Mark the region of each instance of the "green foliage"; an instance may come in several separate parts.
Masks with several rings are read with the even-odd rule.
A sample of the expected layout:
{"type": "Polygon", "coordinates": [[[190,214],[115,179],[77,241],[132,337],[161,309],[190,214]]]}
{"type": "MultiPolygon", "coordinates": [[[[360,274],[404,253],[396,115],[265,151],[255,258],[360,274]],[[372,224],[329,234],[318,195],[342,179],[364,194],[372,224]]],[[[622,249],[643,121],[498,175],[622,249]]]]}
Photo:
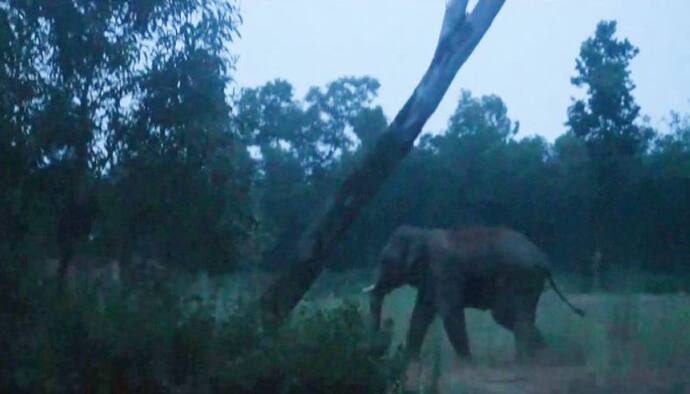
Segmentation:
{"type": "Polygon", "coordinates": [[[586,139],[595,158],[600,159],[616,155],[632,155],[643,151],[649,139],[648,130],[636,124],[640,110],[631,93],[635,86],[630,78],[629,63],[640,51],[626,39],[618,40],[614,37],[616,30],[616,21],[599,22],[594,36],[583,43],[576,64],[577,75],[571,79],[575,87],[587,87],[587,100],[576,100],[568,111],[568,125],[577,135],[586,139]]]}
{"type": "Polygon", "coordinates": [[[67,392],[78,391],[101,392],[109,390],[126,391],[164,392],[167,362],[171,357],[171,340],[177,323],[176,308],[171,298],[162,293],[151,294],[150,292],[106,293],[94,287],[84,286],[71,293],[56,297],[53,287],[34,289],[30,316],[22,323],[23,330],[16,334],[9,352],[15,356],[8,387],[15,387],[16,392],[67,392]]]}
{"type": "Polygon", "coordinates": [[[234,2],[211,0],[92,1],[82,0],[58,4],[53,1],[10,2],[0,10],[0,88],[5,92],[0,103],[0,200],[8,208],[2,212],[2,233],[13,233],[15,248],[24,243],[39,245],[44,255],[30,257],[36,259],[58,255],[66,261],[78,254],[99,254],[120,259],[125,265],[135,256],[150,258],[188,270],[228,271],[239,266],[242,243],[251,236],[254,221],[250,192],[254,168],[232,122],[230,101],[226,94],[233,62],[226,45],[236,37],[239,20],[234,2]]]}
{"type": "Polygon", "coordinates": [[[654,132],[638,122],[640,108],[635,102],[632,92],[635,86],[630,77],[629,64],[639,51],[627,39],[619,40],[615,38],[616,21],[598,23],[594,36],[582,44],[576,63],[577,75],[570,80],[577,87],[587,87],[587,98],[574,101],[568,110],[568,120],[566,124],[574,135],[585,139],[590,154],[594,189],[594,197],[590,207],[592,220],[591,227],[594,234],[594,247],[608,256],[620,259],[620,251],[609,247],[606,241],[617,243],[625,242],[625,237],[619,230],[625,223],[622,196],[629,193],[636,180],[634,176],[640,173],[638,157],[645,152],[654,132]]]}
{"type": "Polygon", "coordinates": [[[259,174],[257,191],[263,229],[269,239],[265,246],[264,261],[269,268],[278,268],[289,259],[300,234],[343,176],[344,170],[351,165],[357,149],[365,149],[386,126],[386,120],[380,107],[372,105],[379,86],[377,81],[368,77],[344,77],[330,83],[324,88],[311,88],[304,100],[294,99],[292,86],[286,81],[276,80],[257,88],[243,90],[236,104],[236,117],[243,135],[249,145],[255,147],[260,153],[257,163],[259,174]]]}
{"type": "Polygon", "coordinates": [[[382,392],[402,373],[403,361],[400,355],[387,356],[380,352],[380,346],[388,347],[389,337],[382,337],[382,343],[374,346],[360,309],[350,302],[329,310],[302,311],[283,327],[270,329],[261,326],[255,312],[236,310],[225,320],[215,319],[216,300],[212,298],[203,303],[180,302],[172,287],[119,289],[105,293],[95,287],[83,286],[61,297],[54,297],[50,288],[35,289],[31,314],[22,324],[23,330],[15,334],[6,351],[15,357],[3,386],[17,392],[215,392],[270,392],[313,393],[382,392]]]}
{"type": "MultiPolygon", "coordinates": [[[[309,311],[304,309],[295,316],[287,326],[271,333],[255,348],[236,360],[232,367],[221,371],[218,380],[219,387],[226,392],[254,392],[261,391],[299,393],[311,393],[382,392],[401,374],[404,361],[401,354],[382,356],[379,350],[380,344],[373,346],[361,312],[354,304],[346,303],[333,309],[309,311]]],[[[383,348],[388,346],[388,340],[384,339],[383,348]]]]}

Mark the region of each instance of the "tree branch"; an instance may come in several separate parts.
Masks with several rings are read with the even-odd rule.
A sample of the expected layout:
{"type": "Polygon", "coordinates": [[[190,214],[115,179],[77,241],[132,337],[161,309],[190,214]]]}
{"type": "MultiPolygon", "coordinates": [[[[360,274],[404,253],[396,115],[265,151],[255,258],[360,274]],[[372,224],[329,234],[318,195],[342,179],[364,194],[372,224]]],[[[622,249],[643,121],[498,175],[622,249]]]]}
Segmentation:
{"type": "Polygon", "coordinates": [[[447,4],[438,44],[430,65],[411,96],[387,129],[379,138],[374,147],[357,164],[327,205],[325,210],[304,232],[298,245],[297,261],[269,287],[259,300],[266,320],[280,321],[294,308],[322,270],[325,261],[336,244],[343,236],[360,211],[374,196],[384,182],[411,149],[424,124],[435,110],[459,69],[469,57],[491,24],[505,0],[480,0],[470,15],[466,15],[467,0],[450,0],[447,4]]]}
{"type": "Polygon", "coordinates": [[[466,17],[466,13],[468,0],[449,0],[447,3],[443,21],[441,33],[439,38],[439,42],[452,33],[452,28],[461,25],[466,17]]]}

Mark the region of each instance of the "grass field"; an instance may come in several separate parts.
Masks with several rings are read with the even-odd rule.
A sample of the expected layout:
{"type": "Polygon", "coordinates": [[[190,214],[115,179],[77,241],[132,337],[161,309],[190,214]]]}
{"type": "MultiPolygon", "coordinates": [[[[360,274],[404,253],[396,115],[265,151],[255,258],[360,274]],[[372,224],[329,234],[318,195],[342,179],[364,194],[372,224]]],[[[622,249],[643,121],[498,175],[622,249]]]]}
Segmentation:
{"type": "MultiPolygon", "coordinates": [[[[440,390],[448,392],[524,393],[612,393],[621,392],[646,393],[690,393],[690,325],[690,296],[683,294],[656,295],[637,293],[569,294],[571,301],[587,311],[586,318],[580,318],[559,300],[553,291],[547,290],[542,296],[538,309],[537,325],[542,331],[549,346],[531,366],[519,366],[514,361],[514,348],[512,334],[495,323],[487,311],[467,310],[469,336],[474,358],[472,365],[458,361],[438,319],[434,322],[426,339],[422,354],[421,377],[422,383],[430,384],[435,369],[440,372],[440,390]]],[[[384,307],[384,319],[392,319],[394,332],[394,345],[403,343],[416,292],[413,288],[401,288],[387,297],[384,307]]],[[[320,305],[338,304],[341,299],[334,297],[319,300],[320,305]]],[[[349,298],[358,299],[366,309],[366,298],[354,294],[349,298]]]]}
{"type": "MultiPolygon", "coordinates": [[[[496,324],[487,311],[467,310],[468,328],[474,359],[471,364],[458,360],[438,320],[434,322],[425,341],[420,365],[411,366],[409,386],[418,388],[436,384],[439,392],[458,393],[635,393],[690,393],[690,296],[685,294],[597,293],[567,295],[572,302],[586,310],[586,318],[580,318],[558,299],[553,290],[546,290],[539,302],[537,324],[542,331],[549,346],[531,365],[519,365],[514,362],[513,335],[496,324]]],[[[368,300],[358,292],[368,281],[366,273],[343,281],[334,276],[322,278],[301,306],[327,308],[339,305],[346,300],[357,302],[366,310],[368,300]]],[[[413,288],[401,288],[385,298],[384,318],[393,322],[393,347],[403,344],[416,293],[413,288]]],[[[236,289],[237,282],[231,280],[222,287],[236,289]]],[[[234,298],[232,294],[227,294],[227,300],[234,298]]],[[[245,288],[248,281],[241,280],[245,288]]]]}
{"type": "MultiPolygon", "coordinates": [[[[549,346],[531,366],[521,366],[514,363],[514,348],[512,334],[495,323],[487,311],[467,310],[468,330],[474,357],[472,366],[457,360],[439,321],[435,321],[426,339],[422,357],[422,380],[431,380],[435,363],[440,370],[441,391],[454,392],[473,392],[541,393],[637,392],[642,393],[690,393],[690,315],[690,297],[683,295],[605,294],[569,295],[573,302],[587,310],[586,318],[578,317],[558,299],[552,291],[547,291],[542,297],[538,310],[537,324],[544,334],[549,346]]],[[[384,307],[384,317],[394,320],[395,343],[402,343],[407,327],[415,294],[413,289],[399,289],[388,298],[384,307]]]]}

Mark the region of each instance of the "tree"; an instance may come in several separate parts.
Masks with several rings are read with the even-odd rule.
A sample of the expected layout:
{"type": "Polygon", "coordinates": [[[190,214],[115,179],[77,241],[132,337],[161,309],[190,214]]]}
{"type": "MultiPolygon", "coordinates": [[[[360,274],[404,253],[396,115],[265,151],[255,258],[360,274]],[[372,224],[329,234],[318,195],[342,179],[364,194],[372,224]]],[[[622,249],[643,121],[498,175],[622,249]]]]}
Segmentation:
{"type": "Polygon", "coordinates": [[[507,108],[501,99],[494,95],[475,97],[468,91],[463,90],[455,111],[449,120],[447,130],[441,134],[424,138],[421,145],[422,150],[428,152],[429,172],[435,174],[431,179],[447,179],[442,183],[434,182],[426,187],[431,189],[430,198],[419,207],[424,217],[422,225],[431,226],[453,227],[462,224],[507,224],[506,210],[496,197],[496,189],[506,182],[496,182],[496,177],[501,178],[507,145],[517,132],[518,124],[511,121],[507,115],[507,108]]]}
{"type": "Polygon", "coordinates": [[[644,129],[637,124],[640,108],[635,102],[632,92],[635,86],[630,77],[629,63],[640,51],[626,39],[619,40],[614,37],[616,30],[616,21],[599,22],[594,36],[583,42],[576,63],[577,75],[570,80],[578,88],[587,87],[587,99],[575,100],[568,110],[567,126],[578,136],[586,140],[592,155],[596,159],[613,157],[619,155],[634,155],[644,151],[648,139],[644,129]]]}
{"type": "Polygon", "coordinates": [[[622,197],[629,186],[630,174],[638,172],[629,167],[636,165],[635,159],[647,150],[648,144],[653,134],[651,129],[640,124],[638,120],[640,109],[631,93],[635,86],[630,77],[629,63],[640,51],[626,39],[620,40],[615,38],[616,21],[598,23],[594,36],[583,42],[576,63],[577,75],[570,80],[577,87],[587,87],[587,98],[575,100],[568,110],[568,120],[566,124],[573,134],[585,140],[592,162],[597,189],[592,208],[592,216],[595,220],[595,249],[600,250],[605,247],[612,253],[611,247],[621,240],[616,234],[624,236],[620,230],[624,214],[621,209],[623,205],[622,197]]]}
{"type": "Polygon", "coordinates": [[[687,260],[690,253],[690,207],[686,202],[690,200],[690,115],[671,112],[667,132],[659,136],[645,161],[646,166],[644,175],[635,192],[633,203],[635,204],[636,230],[641,233],[640,239],[645,239],[642,254],[645,258],[646,268],[656,271],[663,271],[686,274],[687,270],[687,260]]]}
{"type": "Polygon", "coordinates": [[[553,145],[553,153],[552,162],[556,171],[558,184],[554,191],[558,198],[558,208],[554,213],[557,219],[559,231],[557,235],[559,239],[558,252],[562,259],[589,262],[592,256],[591,248],[593,244],[592,226],[593,214],[592,205],[593,195],[596,191],[595,179],[586,142],[581,138],[576,136],[570,131],[557,138],[553,145]]]}
{"type": "Polygon", "coordinates": [[[235,4],[224,0],[191,0],[109,1],[79,0],[64,2],[48,1],[10,2],[0,7],[0,87],[4,91],[0,104],[0,186],[0,195],[2,223],[14,223],[8,232],[18,237],[17,245],[30,238],[42,245],[29,249],[37,260],[59,251],[62,273],[76,251],[120,256],[124,263],[133,252],[141,252],[143,243],[153,243],[159,254],[173,255],[186,261],[235,260],[242,240],[251,226],[251,209],[248,197],[252,170],[248,155],[231,122],[230,102],[226,94],[233,62],[225,44],[235,38],[239,21],[235,4]],[[191,258],[188,251],[204,251],[191,258]]]}
{"type": "Polygon", "coordinates": [[[155,7],[152,14],[140,23],[147,23],[147,34],[137,45],[142,54],[128,91],[131,111],[122,114],[111,128],[107,144],[110,170],[108,195],[112,202],[101,233],[109,245],[109,253],[117,255],[125,266],[136,256],[156,259],[166,264],[189,271],[208,270],[215,272],[232,271],[240,264],[242,246],[251,236],[254,220],[250,195],[253,167],[238,130],[232,121],[231,101],[225,92],[231,81],[233,62],[226,45],[235,38],[239,22],[235,3],[217,0],[191,1],[163,2],[155,7]]]}
{"type": "Polygon", "coordinates": [[[261,306],[268,320],[282,320],[295,306],[323,269],[324,261],[348,229],[361,210],[374,196],[382,184],[408,153],[426,121],[436,108],[458,70],[467,59],[488,29],[504,2],[500,0],[481,0],[470,14],[466,14],[468,0],[451,0],[447,4],[438,45],[430,65],[414,92],[388,128],[378,139],[372,150],[361,158],[330,200],[324,212],[315,219],[301,237],[296,262],[268,288],[261,298],[261,306]]]}
{"type": "Polygon", "coordinates": [[[258,190],[258,198],[262,216],[262,227],[272,241],[267,242],[266,249],[262,263],[264,267],[282,269],[280,257],[290,256],[301,233],[313,217],[314,207],[323,204],[325,196],[333,190],[337,181],[342,178],[344,166],[348,165],[358,150],[363,148],[386,124],[381,108],[372,104],[380,83],[369,77],[344,77],[327,84],[324,88],[312,87],[303,101],[294,98],[292,86],[287,81],[276,80],[257,88],[243,90],[237,102],[236,117],[247,143],[257,148],[260,153],[257,163],[260,170],[258,190]]]}

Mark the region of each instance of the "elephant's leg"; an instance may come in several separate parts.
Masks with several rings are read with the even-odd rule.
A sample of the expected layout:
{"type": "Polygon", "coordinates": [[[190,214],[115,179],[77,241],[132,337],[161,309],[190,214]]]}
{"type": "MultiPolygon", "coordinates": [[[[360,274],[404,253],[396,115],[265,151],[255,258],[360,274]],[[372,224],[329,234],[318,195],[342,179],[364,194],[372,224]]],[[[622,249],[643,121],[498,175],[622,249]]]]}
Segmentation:
{"type": "Polygon", "coordinates": [[[522,349],[521,342],[522,336],[517,334],[515,329],[516,323],[515,325],[516,320],[513,305],[510,299],[502,298],[498,298],[496,303],[492,307],[491,312],[492,316],[496,323],[513,333],[515,343],[517,359],[522,357],[522,349]]]}
{"type": "Polygon", "coordinates": [[[496,305],[492,307],[491,312],[493,318],[496,323],[508,330],[512,332],[514,331],[514,327],[515,319],[514,314],[510,308],[505,307],[496,305]]]}
{"type": "Polygon", "coordinates": [[[532,322],[529,328],[530,331],[529,336],[532,350],[537,351],[542,349],[546,347],[546,343],[542,334],[538,327],[532,322]]]}
{"type": "Polygon", "coordinates": [[[534,320],[534,313],[530,311],[520,311],[516,318],[514,332],[516,340],[518,359],[532,358],[535,354],[535,352],[543,348],[545,344],[542,334],[536,326],[534,320]]]}
{"type": "Polygon", "coordinates": [[[510,278],[503,276],[496,278],[495,291],[495,298],[491,308],[491,313],[494,320],[500,325],[506,329],[514,333],[515,319],[515,291],[514,287],[511,283],[510,278]]]}
{"type": "Polygon", "coordinates": [[[417,360],[419,357],[424,338],[431,322],[433,321],[436,311],[432,300],[427,297],[424,291],[420,290],[417,296],[415,306],[413,311],[407,336],[407,352],[409,358],[417,360]]]}
{"type": "Polygon", "coordinates": [[[471,359],[471,352],[467,333],[464,309],[463,287],[464,283],[461,279],[451,280],[445,278],[439,284],[439,288],[437,292],[437,303],[439,313],[443,321],[445,330],[450,341],[459,356],[467,359],[471,359]]]}
{"type": "Polygon", "coordinates": [[[534,291],[518,288],[524,282],[507,282],[498,292],[496,301],[492,307],[492,315],[495,321],[503,327],[513,332],[515,340],[517,359],[524,359],[533,356],[536,350],[544,347],[544,342],[542,334],[535,325],[536,305],[540,295],[534,291]]]}
{"type": "Polygon", "coordinates": [[[466,326],[464,310],[462,308],[450,313],[443,318],[444,328],[451,343],[458,354],[461,358],[471,359],[472,355],[471,354],[466,326]]]}
{"type": "Polygon", "coordinates": [[[536,296],[530,293],[516,292],[506,292],[507,294],[501,298],[500,302],[497,302],[492,311],[492,315],[497,323],[513,332],[515,339],[517,359],[523,359],[532,357],[536,351],[544,347],[545,343],[541,333],[535,324],[536,306],[538,299],[538,293],[536,296]]]}

